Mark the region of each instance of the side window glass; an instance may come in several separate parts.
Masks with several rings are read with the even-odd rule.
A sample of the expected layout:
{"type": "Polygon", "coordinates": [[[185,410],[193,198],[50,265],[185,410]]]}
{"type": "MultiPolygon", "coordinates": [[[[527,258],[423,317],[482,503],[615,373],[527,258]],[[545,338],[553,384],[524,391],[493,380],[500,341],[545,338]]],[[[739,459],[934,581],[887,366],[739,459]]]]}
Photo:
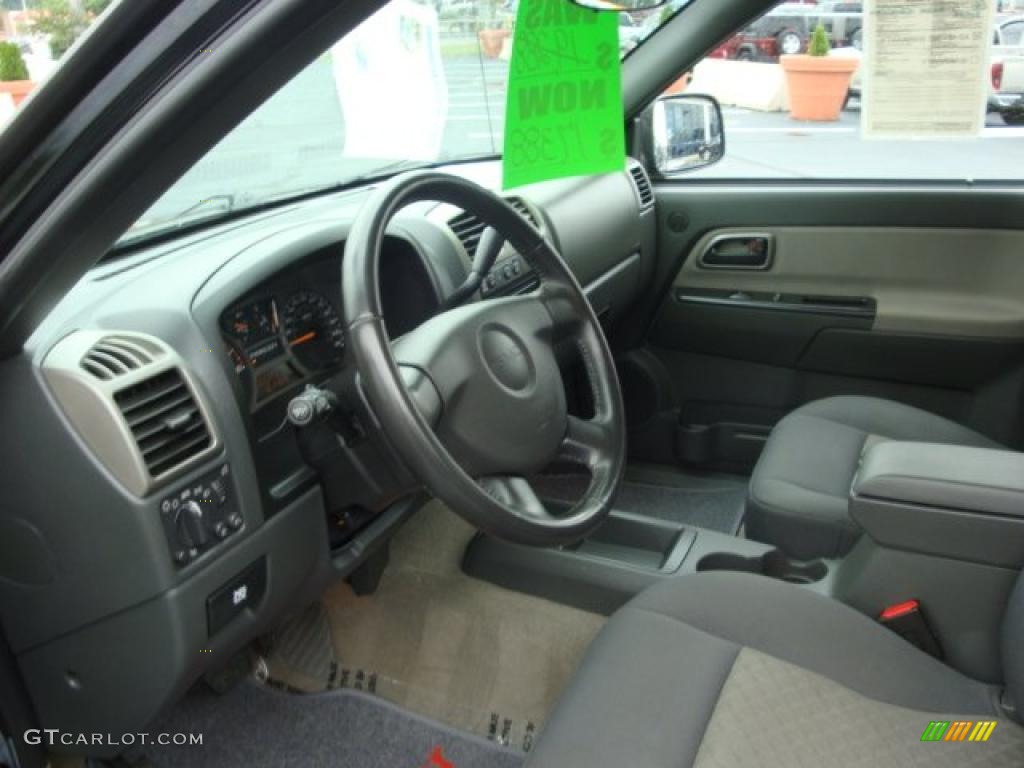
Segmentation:
{"type": "Polygon", "coordinates": [[[1018,46],[1022,45],[1022,36],[1024,36],[1024,21],[1007,23],[1003,28],[1002,33],[1002,44],[1008,46],[1018,46]]]}
{"type": "Polygon", "coordinates": [[[979,136],[971,138],[881,139],[863,137],[861,108],[865,85],[861,64],[865,61],[864,4],[852,2],[785,3],[776,5],[757,20],[725,39],[669,90],[713,96],[722,106],[726,152],[722,162],[687,173],[686,178],[763,178],[863,180],[1024,180],[1024,50],[1019,50],[1024,21],[999,15],[985,37],[1003,42],[985,53],[984,98],[978,101],[978,119],[985,110],[984,125],[979,136]],[[847,61],[852,72],[834,100],[833,114],[814,114],[810,120],[798,107],[802,95],[794,93],[783,62],[787,56],[808,54],[814,30],[820,25],[827,39],[828,59],[847,61]]]}

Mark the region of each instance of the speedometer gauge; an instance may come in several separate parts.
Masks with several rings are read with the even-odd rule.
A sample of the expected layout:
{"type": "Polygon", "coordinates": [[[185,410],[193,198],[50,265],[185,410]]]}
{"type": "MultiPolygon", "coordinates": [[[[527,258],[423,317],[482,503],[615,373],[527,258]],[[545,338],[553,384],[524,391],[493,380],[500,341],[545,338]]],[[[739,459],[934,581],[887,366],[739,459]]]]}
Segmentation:
{"type": "Polygon", "coordinates": [[[345,344],[343,325],[337,312],[326,298],[312,291],[305,291],[292,295],[283,305],[281,316],[282,326],[286,340],[293,354],[306,369],[319,370],[338,364],[341,360],[345,344]]]}

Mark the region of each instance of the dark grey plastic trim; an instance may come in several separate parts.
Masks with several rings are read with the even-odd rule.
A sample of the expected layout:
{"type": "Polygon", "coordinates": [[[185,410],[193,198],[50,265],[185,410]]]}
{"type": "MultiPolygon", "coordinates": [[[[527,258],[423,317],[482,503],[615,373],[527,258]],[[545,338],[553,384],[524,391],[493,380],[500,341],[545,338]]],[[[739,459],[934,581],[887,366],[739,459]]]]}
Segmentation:
{"type": "MultiPolygon", "coordinates": [[[[161,709],[183,694],[205,669],[226,661],[256,635],[271,629],[285,611],[296,608],[317,596],[328,582],[329,567],[320,490],[312,490],[236,545],[229,556],[220,557],[176,587],[153,598],[22,653],[18,658],[42,726],[70,733],[141,733],[161,709]],[[261,601],[238,615],[211,639],[207,631],[206,598],[261,557],[267,558],[267,586],[261,601]]],[[[115,745],[90,745],[88,754],[110,757],[121,750],[115,745]]],[[[63,752],[82,753],[82,746],[54,747],[63,752]]]]}
{"type": "MultiPolygon", "coordinates": [[[[713,295],[709,293],[698,293],[676,288],[673,295],[678,303],[709,305],[742,309],[752,309],[847,317],[873,318],[875,314],[873,303],[866,303],[862,306],[845,305],[840,303],[832,304],[825,302],[798,302],[782,300],[776,301],[713,295]]],[[[712,267],[718,269],[737,269],[730,267],[712,267]]]]}
{"type": "Polygon", "coordinates": [[[851,491],[850,514],[873,540],[887,547],[991,565],[1020,569],[1024,561],[1024,453],[962,446],[885,441],[872,446],[865,454],[851,491]]]}

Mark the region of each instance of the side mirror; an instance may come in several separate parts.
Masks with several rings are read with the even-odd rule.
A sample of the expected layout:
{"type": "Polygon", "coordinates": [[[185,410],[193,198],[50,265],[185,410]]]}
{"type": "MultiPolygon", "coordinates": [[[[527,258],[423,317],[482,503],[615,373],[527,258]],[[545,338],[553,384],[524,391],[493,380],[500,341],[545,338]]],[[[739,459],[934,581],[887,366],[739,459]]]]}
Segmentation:
{"type": "Polygon", "coordinates": [[[660,176],[669,176],[714,164],[724,156],[725,142],[721,109],[716,100],[712,96],[681,94],[661,97],[654,102],[650,110],[649,149],[654,167],[660,176]]]}

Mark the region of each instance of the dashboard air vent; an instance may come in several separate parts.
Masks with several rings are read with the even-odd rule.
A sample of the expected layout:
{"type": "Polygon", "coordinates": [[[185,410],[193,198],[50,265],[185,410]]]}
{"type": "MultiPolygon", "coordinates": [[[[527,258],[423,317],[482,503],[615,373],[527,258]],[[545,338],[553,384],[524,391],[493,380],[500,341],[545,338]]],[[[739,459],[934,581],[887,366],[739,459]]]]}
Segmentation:
{"type": "Polygon", "coordinates": [[[538,223],[533,213],[522,199],[517,197],[507,198],[507,201],[510,205],[514,209],[535,227],[538,227],[538,223]]]}
{"type": "Polygon", "coordinates": [[[178,467],[211,446],[212,437],[198,405],[178,369],[172,368],[117,392],[114,399],[130,430],[151,478],[156,478],[178,467]]]}
{"type": "Polygon", "coordinates": [[[461,243],[471,258],[474,254],[485,226],[476,216],[468,212],[464,212],[449,220],[449,226],[461,243]]]}
{"type": "MultiPolygon", "coordinates": [[[[470,257],[474,255],[485,226],[475,215],[468,212],[463,212],[449,220],[448,225],[459,240],[470,257]]],[[[524,201],[517,197],[506,198],[507,203],[537,228],[538,223],[534,215],[524,201]]]]}
{"type": "Polygon", "coordinates": [[[629,172],[633,180],[634,184],[639,200],[641,210],[646,210],[653,206],[654,202],[654,197],[652,187],[645,171],[641,165],[634,164],[629,167],[629,172]]]}
{"type": "Polygon", "coordinates": [[[99,380],[108,381],[149,364],[160,354],[158,349],[150,348],[138,339],[114,335],[104,337],[87,351],[80,363],[83,369],[99,380]]]}

